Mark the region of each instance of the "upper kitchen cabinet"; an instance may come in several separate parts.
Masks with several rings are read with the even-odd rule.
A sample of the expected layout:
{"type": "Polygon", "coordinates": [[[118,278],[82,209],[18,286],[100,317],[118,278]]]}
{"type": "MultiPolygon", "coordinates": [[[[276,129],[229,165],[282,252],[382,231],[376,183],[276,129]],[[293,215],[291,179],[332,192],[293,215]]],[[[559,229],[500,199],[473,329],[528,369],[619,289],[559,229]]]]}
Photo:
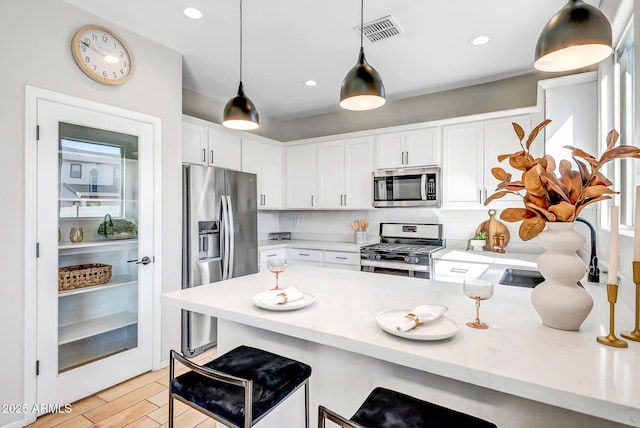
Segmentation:
{"type": "Polygon", "coordinates": [[[302,209],[309,209],[317,207],[316,191],[316,144],[302,144],[304,145],[291,146],[286,148],[286,191],[287,208],[302,209]]]}
{"type": "Polygon", "coordinates": [[[213,166],[236,170],[240,170],[242,158],[241,136],[226,130],[222,126],[209,122],[187,116],[183,116],[182,131],[182,160],[186,163],[213,166]]]}
{"type": "MultiPolygon", "coordinates": [[[[516,122],[523,128],[528,137],[532,123],[540,116],[525,114],[481,121],[443,126],[443,208],[481,208],[488,197],[494,193],[499,182],[491,173],[492,167],[500,167],[517,178],[521,172],[509,166],[508,161],[498,162],[497,157],[502,154],[514,153],[520,149],[520,144],[511,123],[516,122]]],[[[488,208],[500,209],[513,206],[522,199],[516,195],[509,195],[489,203],[488,208]]],[[[542,143],[534,142],[531,147],[532,153],[536,157],[541,156],[543,150],[542,143]]]]}
{"type": "Polygon", "coordinates": [[[254,173],[257,175],[258,209],[275,209],[284,207],[283,198],[283,150],[279,143],[271,143],[243,137],[242,140],[242,171],[254,173]]]}
{"type": "Polygon", "coordinates": [[[318,208],[337,209],[368,209],[372,207],[373,142],[371,137],[364,137],[320,143],[317,145],[318,169],[318,208]]]}
{"type": "Polygon", "coordinates": [[[438,128],[434,127],[430,128],[420,129],[408,131],[376,135],[376,169],[381,169],[415,167],[436,165],[440,165],[441,151],[441,145],[438,128]]]}

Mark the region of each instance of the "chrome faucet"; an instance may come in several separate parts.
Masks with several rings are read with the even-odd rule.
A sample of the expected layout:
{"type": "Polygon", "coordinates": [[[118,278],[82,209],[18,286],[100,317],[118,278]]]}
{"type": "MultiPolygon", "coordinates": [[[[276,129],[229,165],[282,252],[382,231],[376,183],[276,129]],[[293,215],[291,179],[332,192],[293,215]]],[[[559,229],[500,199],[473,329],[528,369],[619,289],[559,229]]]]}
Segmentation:
{"type": "Polygon", "coordinates": [[[596,282],[596,283],[600,281],[599,277],[600,271],[598,267],[598,263],[596,239],[596,230],[594,226],[588,221],[584,218],[580,217],[576,217],[576,221],[580,221],[588,226],[590,230],[590,239],[591,243],[590,260],[588,274],[588,281],[591,282],[596,282]]]}

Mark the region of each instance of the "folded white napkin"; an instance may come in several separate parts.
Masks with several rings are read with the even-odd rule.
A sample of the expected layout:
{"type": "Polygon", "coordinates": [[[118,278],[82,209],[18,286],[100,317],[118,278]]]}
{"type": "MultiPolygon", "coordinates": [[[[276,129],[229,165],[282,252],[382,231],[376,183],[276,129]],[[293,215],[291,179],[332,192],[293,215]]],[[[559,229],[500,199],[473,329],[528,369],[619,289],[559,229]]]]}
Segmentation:
{"type": "Polygon", "coordinates": [[[396,328],[398,331],[405,332],[410,330],[416,327],[420,324],[433,322],[439,319],[449,309],[445,306],[437,305],[420,305],[407,314],[396,328]]]}
{"type": "Polygon", "coordinates": [[[272,290],[268,290],[263,292],[259,294],[259,298],[264,304],[271,305],[280,305],[302,299],[305,295],[294,286],[290,286],[285,289],[272,290]]]}

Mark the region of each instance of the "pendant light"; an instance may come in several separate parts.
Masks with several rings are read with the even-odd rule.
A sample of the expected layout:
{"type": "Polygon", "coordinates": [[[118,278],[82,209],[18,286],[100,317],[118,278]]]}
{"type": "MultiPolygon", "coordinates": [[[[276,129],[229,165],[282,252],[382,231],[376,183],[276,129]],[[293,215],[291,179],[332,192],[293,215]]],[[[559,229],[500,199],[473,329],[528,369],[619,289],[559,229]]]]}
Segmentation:
{"type": "Polygon", "coordinates": [[[385,89],[381,78],[378,72],[368,64],[365,58],[363,46],[363,6],[364,0],[361,0],[361,26],[360,30],[361,36],[360,51],[357,63],[346,75],[342,83],[340,97],[340,106],[345,109],[358,111],[371,110],[380,107],[385,104],[385,89]]]}
{"type": "Polygon", "coordinates": [[[223,116],[223,125],[229,128],[241,130],[252,130],[259,128],[259,116],[254,104],[244,93],[242,78],[242,61],[243,41],[242,37],[243,33],[242,4],[242,0],[240,0],[240,80],[237,95],[230,99],[225,106],[223,116]]]}
{"type": "Polygon", "coordinates": [[[599,9],[580,0],[569,0],[565,6],[552,17],[543,30],[536,45],[534,67],[539,70],[549,72],[566,71],[585,67],[599,62],[609,56],[612,52],[612,33],[610,24],[605,16],[599,9]]]}

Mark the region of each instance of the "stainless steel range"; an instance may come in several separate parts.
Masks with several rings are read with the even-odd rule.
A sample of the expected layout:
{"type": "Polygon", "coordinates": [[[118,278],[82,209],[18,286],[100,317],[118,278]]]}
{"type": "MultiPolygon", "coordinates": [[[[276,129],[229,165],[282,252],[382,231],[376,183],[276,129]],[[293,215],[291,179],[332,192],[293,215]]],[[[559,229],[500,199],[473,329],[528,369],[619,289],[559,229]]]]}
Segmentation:
{"type": "Polygon", "coordinates": [[[442,224],[420,224],[380,223],[380,243],[361,247],[361,267],[362,271],[413,277],[430,278],[432,265],[430,254],[445,247],[445,242],[442,238],[442,224]]]}

